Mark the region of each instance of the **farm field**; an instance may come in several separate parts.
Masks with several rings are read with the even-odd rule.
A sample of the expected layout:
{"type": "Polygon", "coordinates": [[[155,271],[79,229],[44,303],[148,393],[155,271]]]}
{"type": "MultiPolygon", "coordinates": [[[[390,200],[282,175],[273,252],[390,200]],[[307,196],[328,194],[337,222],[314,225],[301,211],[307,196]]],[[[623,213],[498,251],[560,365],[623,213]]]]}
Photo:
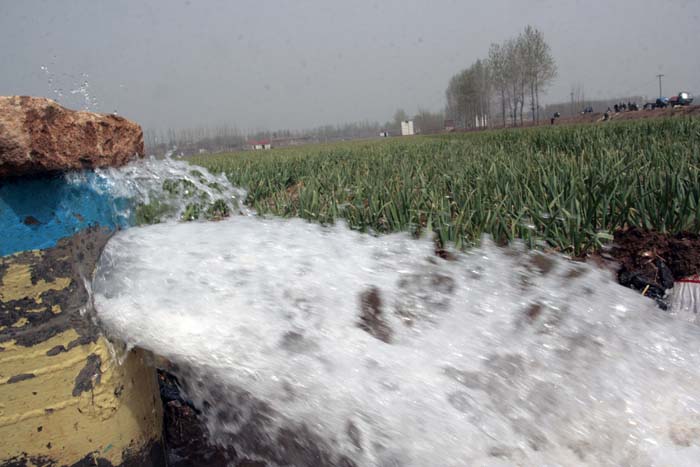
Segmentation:
{"type": "Polygon", "coordinates": [[[476,245],[485,233],[499,243],[521,238],[528,246],[551,250],[578,257],[599,249],[611,240],[615,230],[633,226],[665,233],[700,232],[700,119],[683,117],[616,122],[603,125],[576,125],[365,141],[193,157],[191,162],[226,175],[233,185],[248,189],[247,203],[260,214],[302,218],[327,224],[343,218],[351,228],[374,233],[409,231],[417,235],[432,231],[440,245],[453,244],[459,249],[476,245]]]}

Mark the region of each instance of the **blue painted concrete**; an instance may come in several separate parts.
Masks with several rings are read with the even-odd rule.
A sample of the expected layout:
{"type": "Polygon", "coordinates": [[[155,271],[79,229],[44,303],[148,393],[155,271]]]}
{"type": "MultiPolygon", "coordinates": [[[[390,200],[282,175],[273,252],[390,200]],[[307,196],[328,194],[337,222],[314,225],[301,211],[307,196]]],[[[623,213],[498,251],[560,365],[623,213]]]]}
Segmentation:
{"type": "Polygon", "coordinates": [[[130,225],[132,220],[124,212],[130,202],[123,198],[113,198],[103,181],[91,172],[86,172],[80,177],[75,177],[69,181],[64,175],[60,175],[13,179],[8,181],[0,181],[0,256],[26,250],[49,248],[55,245],[58,240],[72,235],[88,227],[97,225],[112,230],[130,225]]]}

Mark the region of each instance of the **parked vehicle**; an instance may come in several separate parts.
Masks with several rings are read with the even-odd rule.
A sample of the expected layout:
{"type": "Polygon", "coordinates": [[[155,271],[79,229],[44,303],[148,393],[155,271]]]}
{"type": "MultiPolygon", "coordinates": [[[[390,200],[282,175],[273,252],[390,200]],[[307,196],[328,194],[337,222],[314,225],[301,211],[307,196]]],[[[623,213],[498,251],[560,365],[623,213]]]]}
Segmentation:
{"type": "Polygon", "coordinates": [[[690,105],[693,101],[693,97],[689,92],[682,91],[677,94],[669,99],[669,103],[672,107],[679,106],[685,106],[690,105]]]}
{"type": "Polygon", "coordinates": [[[668,107],[669,103],[669,98],[665,97],[661,97],[656,99],[654,108],[664,108],[668,107]]]}

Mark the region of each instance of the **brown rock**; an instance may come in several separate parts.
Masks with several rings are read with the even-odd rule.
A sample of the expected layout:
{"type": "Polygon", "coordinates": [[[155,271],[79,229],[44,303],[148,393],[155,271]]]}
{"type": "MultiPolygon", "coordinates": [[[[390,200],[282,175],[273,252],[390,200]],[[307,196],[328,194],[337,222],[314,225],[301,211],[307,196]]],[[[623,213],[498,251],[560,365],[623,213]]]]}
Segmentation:
{"type": "Polygon", "coordinates": [[[91,112],[66,109],[50,99],[25,96],[0,96],[0,177],[34,174],[49,172],[123,165],[136,156],[144,156],[143,132],[140,126],[120,116],[99,114],[91,112]]]}

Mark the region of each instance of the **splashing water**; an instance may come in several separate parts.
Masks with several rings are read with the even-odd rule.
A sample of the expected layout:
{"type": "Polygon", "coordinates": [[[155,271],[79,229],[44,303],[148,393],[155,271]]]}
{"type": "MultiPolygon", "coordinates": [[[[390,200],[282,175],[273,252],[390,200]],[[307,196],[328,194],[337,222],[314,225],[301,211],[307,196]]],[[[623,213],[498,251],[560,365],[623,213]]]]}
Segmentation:
{"type": "Polygon", "coordinates": [[[57,89],[54,85],[54,75],[52,71],[50,71],[48,66],[42,65],[40,68],[44,74],[47,82],[47,86],[50,93],[53,94],[53,98],[59,103],[64,96],[62,88],[58,87],[57,89]]]}
{"type": "Polygon", "coordinates": [[[96,97],[91,94],[89,81],[86,79],[90,76],[84,72],[82,75],[83,81],[75,88],[68,92],[72,95],[77,95],[82,97],[82,104],[84,110],[97,109],[99,104],[96,97]]]}
{"type": "Polygon", "coordinates": [[[418,466],[574,466],[578,465],[695,466],[700,458],[700,328],[657,311],[651,302],[616,284],[607,272],[552,256],[485,245],[450,262],[434,257],[432,242],[398,234],[372,238],[341,226],[323,227],[300,221],[237,216],[220,222],[174,223],[128,229],[112,237],[104,252],[92,283],[97,316],[110,333],[131,345],[146,348],[174,363],[188,395],[202,410],[213,439],[253,458],[267,460],[271,465],[418,466]]]}
{"type": "Polygon", "coordinates": [[[87,183],[98,193],[108,193],[114,201],[113,208],[116,218],[124,221],[119,224],[147,224],[179,220],[196,220],[202,218],[215,218],[224,217],[232,213],[248,214],[249,210],[242,204],[246,194],[245,190],[232,187],[225,176],[212,174],[202,168],[196,168],[185,162],[172,159],[168,155],[165,159],[147,158],[136,161],[120,168],[112,168],[98,169],[93,172],[76,172],[66,175],[69,182],[78,185],[87,183]]]}
{"type": "Polygon", "coordinates": [[[79,78],[72,74],[68,73],[63,73],[59,75],[52,71],[56,61],[56,56],[51,63],[51,69],[46,65],[41,65],[40,70],[44,73],[47,83],[48,91],[53,99],[63,105],[75,105],[83,110],[96,110],[100,107],[96,96],[91,93],[89,81],[88,82],[89,74],[83,72],[79,78]],[[73,88],[65,92],[61,84],[63,83],[67,88],[73,88]],[[67,102],[63,102],[65,97],[70,97],[75,96],[67,102]],[[82,80],[79,82],[75,81],[78,79],[82,80]]]}

